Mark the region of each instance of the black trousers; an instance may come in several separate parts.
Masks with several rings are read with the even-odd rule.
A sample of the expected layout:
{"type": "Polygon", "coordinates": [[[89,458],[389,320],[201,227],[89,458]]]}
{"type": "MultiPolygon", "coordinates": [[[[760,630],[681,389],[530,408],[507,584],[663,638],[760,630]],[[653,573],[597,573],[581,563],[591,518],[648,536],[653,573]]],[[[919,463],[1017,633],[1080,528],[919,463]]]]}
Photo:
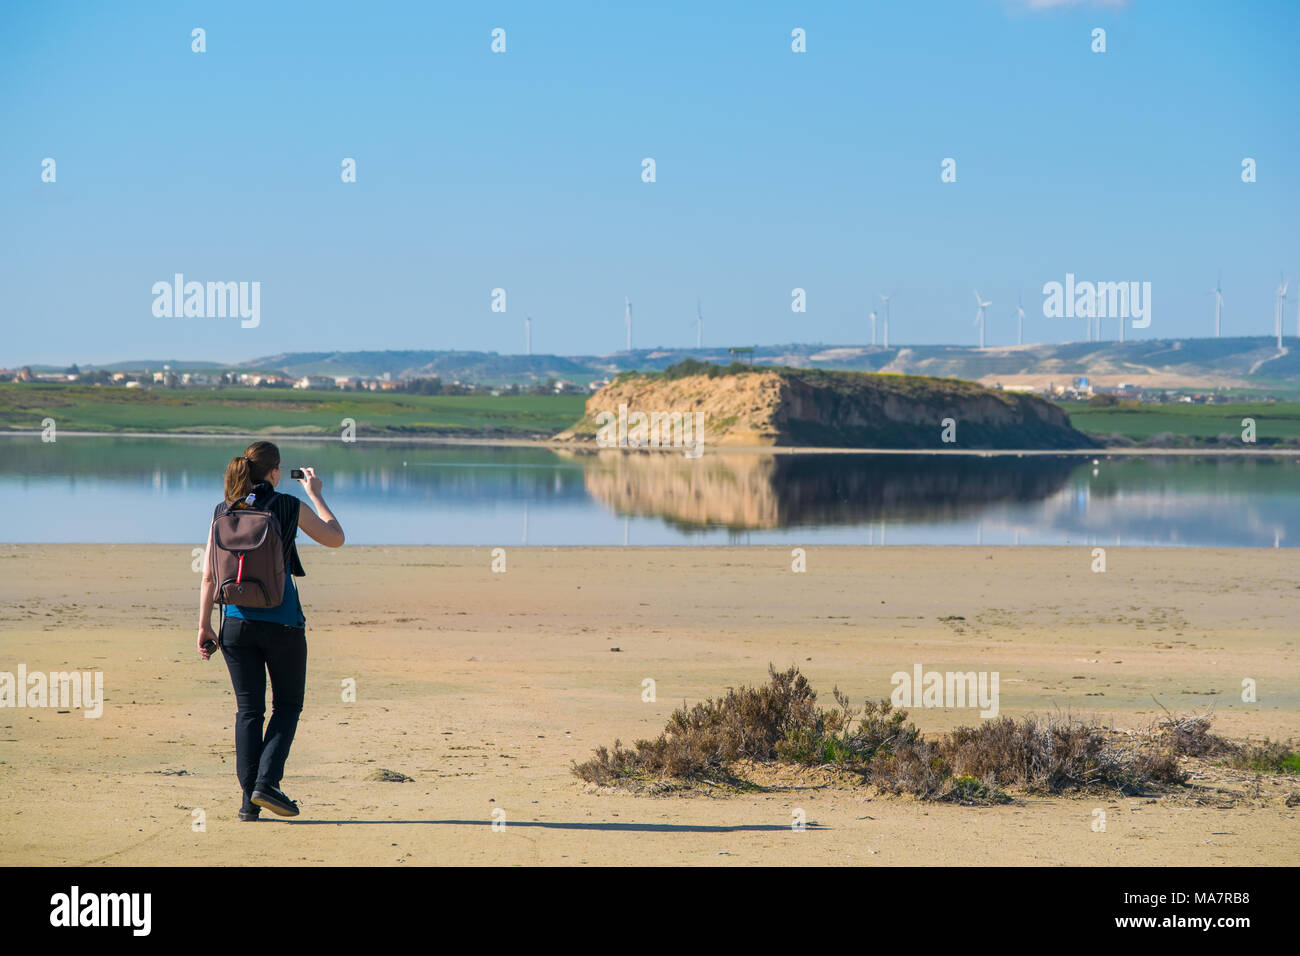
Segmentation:
{"type": "Polygon", "coordinates": [[[279,787],[304,701],[307,653],[304,628],[228,617],[222,623],[220,644],[230,674],[237,703],[235,731],[237,774],[247,802],[253,790],[264,786],[279,787]],[[273,712],[263,734],[267,672],[271,679],[273,712]]]}

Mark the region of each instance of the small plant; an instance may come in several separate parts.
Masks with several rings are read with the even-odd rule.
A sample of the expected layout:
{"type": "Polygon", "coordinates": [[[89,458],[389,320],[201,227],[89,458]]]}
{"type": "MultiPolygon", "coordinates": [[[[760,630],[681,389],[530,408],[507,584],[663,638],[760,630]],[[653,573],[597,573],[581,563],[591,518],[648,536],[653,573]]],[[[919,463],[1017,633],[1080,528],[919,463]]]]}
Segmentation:
{"type": "MultiPolygon", "coordinates": [[[[669,778],[738,783],[734,768],[742,760],[834,769],[855,774],[885,792],[972,805],[1005,802],[1004,787],[1043,793],[1105,789],[1125,794],[1143,793],[1158,785],[1180,785],[1189,778],[1179,767],[1179,755],[1208,753],[1227,743],[1208,733],[1208,719],[1180,723],[1151,734],[1122,739],[1093,724],[1067,717],[998,719],[973,727],[961,727],[930,741],[889,700],[867,700],[858,708],[835,687],[835,708],[818,707],[815,691],[795,667],[780,673],[770,666],[768,686],[731,689],[724,697],[675,710],[658,739],[637,741],[630,750],[616,741],[613,751],[600,747],[589,760],[571,768],[578,777],[604,786],[622,781],[669,778]]],[[[1279,745],[1251,750],[1251,759],[1269,766],[1294,765],[1295,754],[1279,745]]]]}
{"type": "Polygon", "coordinates": [[[771,761],[777,758],[777,744],[798,737],[800,730],[817,728],[819,715],[815,703],[815,693],[795,667],[780,673],[769,667],[771,679],[767,687],[731,689],[725,697],[674,710],[665,729],[656,740],[638,740],[630,750],[616,742],[614,752],[599,747],[592,759],[573,768],[578,777],[601,784],[626,776],[665,776],[688,780],[704,779],[731,780],[727,766],[743,759],[771,761]]]}
{"type": "Polygon", "coordinates": [[[964,775],[953,779],[949,788],[941,797],[943,801],[969,805],[983,805],[1009,802],[1011,798],[991,784],[971,776],[964,775]]]}
{"type": "Polygon", "coordinates": [[[1176,717],[1166,711],[1167,719],[1159,722],[1157,728],[1172,755],[1218,758],[1218,762],[1230,768],[1258,773],[1281,774],[1300,774],[1300,753],[1295,750],[1291,742],[1272,741],[1266,738],[1261,744],[1235,742],[1209,733],[1213,713],[1176,717]]]}
{"type": "Polygon", "coordinates": [[[1248,770],[1257,773],[1280,774],[1300,774],[1300,754],[1288,743],[1270,741],[1266,739],[1262,744],[1233,745],[1225,761],[1226,765],[1234,769],[1248,770]]]}

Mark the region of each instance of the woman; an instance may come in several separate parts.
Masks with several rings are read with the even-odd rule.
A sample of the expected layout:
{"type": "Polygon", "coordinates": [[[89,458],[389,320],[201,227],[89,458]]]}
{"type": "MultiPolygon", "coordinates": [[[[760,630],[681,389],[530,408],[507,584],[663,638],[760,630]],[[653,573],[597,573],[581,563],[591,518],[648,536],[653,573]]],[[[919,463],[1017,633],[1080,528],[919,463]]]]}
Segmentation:
{"type": "Polygon", "coordinates": [[[239,816],[240,821],[256,821],[263,806],[281,816],[297,816],[299,808],[279,788],[303,703],[306,671],[305,619],[293,577],[304,575],[294,539],[299,528],[322,545],[339,548],[345,542],[343,529],[321,496],[322,483],[312,468],[304,468],[300,481],[312,505],[302,509],[300,498],[274,493],[281,478],[280,455],[275,444],[260,440],[231,460],[225,471],[224,498],[214,511],[214,519],[229,509],[255,508],[270,511],[278,521],[284,552],[285,581],[283,599],[277,607],[257,608],[227,604],[219,638],[209,621],[218,590],[210,559],[213,544],[211,526],[204,558],[197,641],[201,658],[207,661],[214,649],[209,644],[214,641],[220,646],[229,671],[237,703],[236,727],[237,775],[244,794],[239,816]],[[270,673],[274,711],[263,736],[266,674],[270,673]]]}

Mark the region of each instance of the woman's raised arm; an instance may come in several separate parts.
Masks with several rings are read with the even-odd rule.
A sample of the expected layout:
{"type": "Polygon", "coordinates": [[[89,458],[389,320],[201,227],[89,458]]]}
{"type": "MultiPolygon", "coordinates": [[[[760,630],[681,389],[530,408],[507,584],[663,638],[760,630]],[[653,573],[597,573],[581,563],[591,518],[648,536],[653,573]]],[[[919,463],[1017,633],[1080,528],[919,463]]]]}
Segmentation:
{"type": "Polygon", "coordinates": [[[317,477],[313,468],[303,468],[304,477],[299,479],[310,500],[311,506],[300,510],[298,526],[311,538],[324,546],[334,548],[341,547],[345,540],[344,532],[339,522],[323,499],[321,480],[317,477]]]}

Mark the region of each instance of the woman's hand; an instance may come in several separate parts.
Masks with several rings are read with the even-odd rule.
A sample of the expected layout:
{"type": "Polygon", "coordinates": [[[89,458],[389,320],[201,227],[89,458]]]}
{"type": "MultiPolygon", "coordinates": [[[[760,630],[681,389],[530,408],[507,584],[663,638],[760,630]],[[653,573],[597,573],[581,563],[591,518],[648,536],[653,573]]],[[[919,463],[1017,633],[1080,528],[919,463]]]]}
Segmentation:
{"type": "Polygon", "coordinates": [[[298,479],[308,497],[314,499],[319,497],[323,486],[321,481],[316,474],[314,468],[306,467],[301,469],[305,477],[298,479]]]}
{"type": "Polygon", "coordinates": [[[298,479],[308,494],[311,506],[300,509],[299,520],[299,528],[315,541],[327,547],[336,548],[342,546],[345,540],[343,529],[324,500],[321,493],[322,485],[313,468],[303,468],[304,478],[298,479]]]}
{"type": "Polygon", "coordinates": [[[210,641],[217,643],[217,635],[211,625],[205,623],[199,627],[197,638],[197,643],[200,657],[205,661],[209,659],[212,654],[203,646],[210,641]]]}

